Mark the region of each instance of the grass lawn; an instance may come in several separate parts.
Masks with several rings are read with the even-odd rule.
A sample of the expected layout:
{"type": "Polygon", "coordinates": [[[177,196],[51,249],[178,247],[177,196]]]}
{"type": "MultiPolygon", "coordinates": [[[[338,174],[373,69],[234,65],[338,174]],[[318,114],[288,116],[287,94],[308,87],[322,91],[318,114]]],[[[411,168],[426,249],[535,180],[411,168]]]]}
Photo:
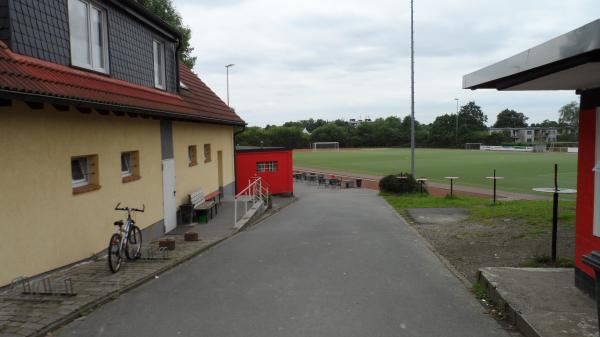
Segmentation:
{"type": "MultiPolygon", "coordinates": [[[[447,208],[452,207],[465,208],[470,211],[470,220],[476,221],[487,222],[499,219],[509,218],[522,220],[529,228],[532,233],[541,233],[550,231],[552,220],[552,200],[546,200],[533,201],[527,200],[503,201],[493,205],[488,198],[466,197],[453,197],[455,198],[414,195],[388,195],[382,194],[386,201],[403,216],[407,215],[406,208],[447,208]]],[[[575,227],[575,202],[564,200],[559,203],[559,226],[575,227]]]]}
{"type": "MultiPolygon", "coordinates": [[[[531,153],[472,151],[462,150],[436,149],[416,149],[416,170],[418,176],[424,176],[435,182],[449,182],[442,177],[449,176],[457,176],[461,177],[455,184],[460,185],[479,187],[491,187],[491,182],[483,177],[491,176],[495,167],[498,176],[502,176],[506,178],[498,182],[498,190],[532,193],[531,189],[535,187],[551,187],[553,183],[553,166],[556,162],[559,166],[559,185],[563,187],[576,188],[577,156],[573,154],[561,153],[531,153]]],[[[373,175],[384,175],[410,171],[410,149],[364,149],[335,151],[307,152],[294,152],[294,166],[320,169],[327,169],[373,175]]]]}

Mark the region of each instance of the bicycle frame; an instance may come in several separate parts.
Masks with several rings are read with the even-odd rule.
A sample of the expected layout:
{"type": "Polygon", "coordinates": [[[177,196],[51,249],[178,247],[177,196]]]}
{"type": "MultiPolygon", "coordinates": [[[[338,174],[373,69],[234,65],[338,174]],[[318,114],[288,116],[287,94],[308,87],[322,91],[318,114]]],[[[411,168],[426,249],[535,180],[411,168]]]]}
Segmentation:
{"type": "Polygon", "coordinates": [[[123,226],[120,226],[119,230],[121,231],[122,235],[119,245],[119,255],[123,254],[124,247],[125,247],[129,240],[129,234],[131,229],[135,223],[131,216],[132,212],[145,212],[145,205],[143,205],[143,209],[138,209],[126,207],[124,208],[119,208],[120,204],[119,202],[114,210],[121,210],[127,212],[127,218],[124,222],[123,226]]]}
{"type": "Polygon", "coordinates": [[[125,221],[124,226],[119,229],[122,233],[122,238],[120,242],[119,249],[119,253],[122,254],[124,248],[129,240],[129,236],[130,230],[134,222],[131,219],[130,215],[128,215],[128,219],[125,221]]]}

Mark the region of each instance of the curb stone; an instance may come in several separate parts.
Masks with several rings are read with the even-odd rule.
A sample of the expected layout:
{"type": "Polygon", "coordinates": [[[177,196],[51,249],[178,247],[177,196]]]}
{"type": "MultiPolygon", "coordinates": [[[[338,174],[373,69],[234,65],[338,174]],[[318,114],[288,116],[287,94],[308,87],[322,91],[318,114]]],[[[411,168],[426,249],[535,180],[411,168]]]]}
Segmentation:
{"type": "Polygon", "coordinates": [[[541,335],[526,318],[522,315],[520,311],[512,307],[502,296],[497,290],[497,284],[488,280],[480,269],[477,274],[477,278],[480,283],[484,287],[489,298],[501,311],[505,313],[506,320],[510,323],[516,326],[519,331],[526,337],[542,337],[541,335]]]}

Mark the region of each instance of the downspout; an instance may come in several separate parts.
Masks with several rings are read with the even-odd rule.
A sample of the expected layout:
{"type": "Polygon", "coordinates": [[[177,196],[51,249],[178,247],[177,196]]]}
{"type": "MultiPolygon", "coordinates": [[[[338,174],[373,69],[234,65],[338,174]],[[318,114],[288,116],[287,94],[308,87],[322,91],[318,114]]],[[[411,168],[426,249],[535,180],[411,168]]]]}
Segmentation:
{"type": "Polygon", "coordinates": [[[237,171],[236,154],[237,150],[236,137],[239,133],[240,134],[245,131],[246,127],[246,124],[244,124],[241,130],[234,132],[233,138],[234,152],[234,196],[238,194],[237,185],[237,171]]]}
{"type": "Polygon", "coordinates": [[[175,52],[175,62],[176,68],[175,72],[176,76],[176,92],[180,94],[180,74],[179,61],[180,63],[179,56],[179,52],[181,47],[181,43],[180,39],[177,39],[177,44],[175,52]]]}

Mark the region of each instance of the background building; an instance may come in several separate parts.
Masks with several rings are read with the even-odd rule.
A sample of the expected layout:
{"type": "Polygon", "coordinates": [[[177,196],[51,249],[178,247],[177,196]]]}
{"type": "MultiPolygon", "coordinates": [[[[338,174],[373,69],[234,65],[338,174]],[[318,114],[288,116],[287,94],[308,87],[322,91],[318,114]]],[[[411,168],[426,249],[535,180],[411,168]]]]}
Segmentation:
{"type": "Polygon", "coordinates": [[[239,192],[248,186],[249,180],[253,177],[261,177],[268,187],[271,194],[280,195],[293,195],[293,163],[292,150],[281,147],[266,147],[238,146],[236,150],[236,177],[237,191],[239,192]]]}
{"type": "Polygon", "coordinates": [[[505,128],[493,128],[489,128],[489,134],[498,133],[505,133],[511,137],[515,142],[520,143],[547,143],[556,142],[558,138],[559,133],[557,128],[549,127],[534,127],[512,128],[509,127],[505,128]]]}

